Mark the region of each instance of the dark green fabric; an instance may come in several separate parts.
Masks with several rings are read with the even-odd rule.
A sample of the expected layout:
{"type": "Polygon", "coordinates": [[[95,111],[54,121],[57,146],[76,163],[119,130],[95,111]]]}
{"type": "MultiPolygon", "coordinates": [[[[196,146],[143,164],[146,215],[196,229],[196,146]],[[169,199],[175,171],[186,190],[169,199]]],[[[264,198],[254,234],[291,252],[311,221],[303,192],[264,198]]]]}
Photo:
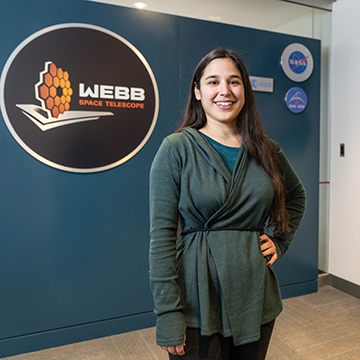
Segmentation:
{"type": "MultiPolygon", "coordinates": [[[[163,142],[152,164],[150,175],[150,283],[153,294],[157,319],[157,344],[165,346],[181,344],[186,327],[199,327],[203,335],[210,335],[217,332],[225,336],[233,336],[235,345],[251,342],[259,339],[260,326],[273,320],[282,310],[279,288],[275,274],[261,253],[259,237],[266,223],[274,194],[271,181],[263,169],[250,159],[243,147],[239,150],[232,175],[220,156],[203,136],[196,129],[185,129],[180,133],[169,135],[163,142]],[[178,223],[184,232],[205,227],[205,231],[197,231],[180,237],[177,247],[178,223]],[[209,231],[217,228],[227,228],[221,231],[209,231]],[[254,229],[243,231],[233,229],[254,229]]],[[[280,168],[285,178],[287,189],[286,206],[290,215],[290,232],[272,238],[277,248],[279,257],[285,253],[301,221],[305,208],[305,189],[283,153],[279,152],[280,168]]]]}
{"type": "Polygon", "coordinates": [[[231,172],[233,172],[238,152],[240,148],[230,147],[222,144],[218,142],[206,135],[202,133],[201,133],[209,142],[213,147],[220,155],[223,160],[228,167],[231,172]]]}

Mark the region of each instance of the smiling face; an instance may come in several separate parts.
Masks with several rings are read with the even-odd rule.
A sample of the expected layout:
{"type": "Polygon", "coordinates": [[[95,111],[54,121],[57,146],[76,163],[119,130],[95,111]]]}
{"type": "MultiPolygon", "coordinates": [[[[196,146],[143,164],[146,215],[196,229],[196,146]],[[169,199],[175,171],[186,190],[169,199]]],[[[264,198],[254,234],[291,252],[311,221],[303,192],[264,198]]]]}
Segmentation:
{"type": "Polygon", "coordinates": [[[245,93],[241,75],[239,70],[231,59],[227,58],[220,58],[211,61],[204,70],[199,86],[195,86],[194,91],[196,99],[201,101],[202,106],[206,115],[207,122],[213,122],[222,123],[236,127],[236,120],[245,103],[245,93]]]}

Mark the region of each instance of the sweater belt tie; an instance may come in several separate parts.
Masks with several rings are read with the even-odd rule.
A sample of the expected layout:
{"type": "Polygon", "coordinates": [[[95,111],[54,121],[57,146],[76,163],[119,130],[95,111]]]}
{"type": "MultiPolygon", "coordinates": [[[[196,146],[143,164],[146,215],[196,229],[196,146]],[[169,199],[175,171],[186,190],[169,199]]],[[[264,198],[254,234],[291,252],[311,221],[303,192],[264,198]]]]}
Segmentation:
{"type": "Polygon", "coordinates": [[[258,229],[240,228],[223,227],[217,228],[205,228],[205,226],[204,226],[197,228],[188,230],[186,231],[182,231],[181,234],[183,236],[193,233],[197,232],[210,231],[226,231],[230,230],[237,231],[244,231],[259,232],[263,232],[263,229],[258,229]]]}

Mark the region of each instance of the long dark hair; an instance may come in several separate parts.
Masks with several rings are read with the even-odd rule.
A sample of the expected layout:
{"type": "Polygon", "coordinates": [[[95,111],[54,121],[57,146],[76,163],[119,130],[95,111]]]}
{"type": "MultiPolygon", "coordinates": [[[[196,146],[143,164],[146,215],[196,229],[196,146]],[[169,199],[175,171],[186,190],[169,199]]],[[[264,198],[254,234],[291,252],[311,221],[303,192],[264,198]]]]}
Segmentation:
{"type": "Polygon", "coordinates": [[[200,61],[195,70],[192,80],[187,104],[182,124],[177,130],[177,132],[189,127],[199,129],[205,126],[207,119],[200,101],[196,99],[194,91],[195,87],[200,88],[200,81],[207,66],[212,60],[226,58],[231,59],[239,70],[242,78],[245,94],[245,103],[237,119],[237,128],[242,140],[242,144],[251,158],[261,167],[265,170],[272,182],[274,190],[274,197],[270,211],[268,225],[274,228],[276,233],[288,230],[288,213],[285,207],[285,194],[286,190],[284,185],[283,180],[278,168],[277,152],[281,151],[280,146],[275,147],[270,143],[269,138],[265,135],[261,119],[258,113],[249,77],[246,68],[241,59],[233,50],[215,49],[204,57],[200,61]]]}

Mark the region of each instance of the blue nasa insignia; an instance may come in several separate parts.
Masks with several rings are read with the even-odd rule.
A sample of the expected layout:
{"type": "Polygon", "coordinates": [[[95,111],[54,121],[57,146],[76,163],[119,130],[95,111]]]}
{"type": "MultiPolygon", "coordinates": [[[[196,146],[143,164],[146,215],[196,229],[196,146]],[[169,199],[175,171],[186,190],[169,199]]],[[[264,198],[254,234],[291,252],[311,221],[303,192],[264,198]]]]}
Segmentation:
{"type": "Polygon", "coordinates": [[[284,50],[281,56],[280,62],[283,70],[286,76],[293,81],[298,82],[302,82],[307,80],[311,75],[313,71],[314,67],[314,61],[311,53],[308,48],[301,44],[297,43],[292,43],[287,46],[284,50]]]}
{"type": "Polygon", "coordinates": [[[294,87],[290,89],[289,89],[287,93],[286,92],[285,101],[287,106],[290,111],[294,113],[300,113],[304,111],[307,106],[308,101],[307,96],[304,90],[298,87],[294,87]]]}
{"type": "Polygon", "coordinates": [[[302,74],[307,68],[307,60],[310,56],[305,56],[302,52],[298,51],[294,51],[289,57],[288,61],[289,65],[289,68],[296,74],[302,74]]]}

